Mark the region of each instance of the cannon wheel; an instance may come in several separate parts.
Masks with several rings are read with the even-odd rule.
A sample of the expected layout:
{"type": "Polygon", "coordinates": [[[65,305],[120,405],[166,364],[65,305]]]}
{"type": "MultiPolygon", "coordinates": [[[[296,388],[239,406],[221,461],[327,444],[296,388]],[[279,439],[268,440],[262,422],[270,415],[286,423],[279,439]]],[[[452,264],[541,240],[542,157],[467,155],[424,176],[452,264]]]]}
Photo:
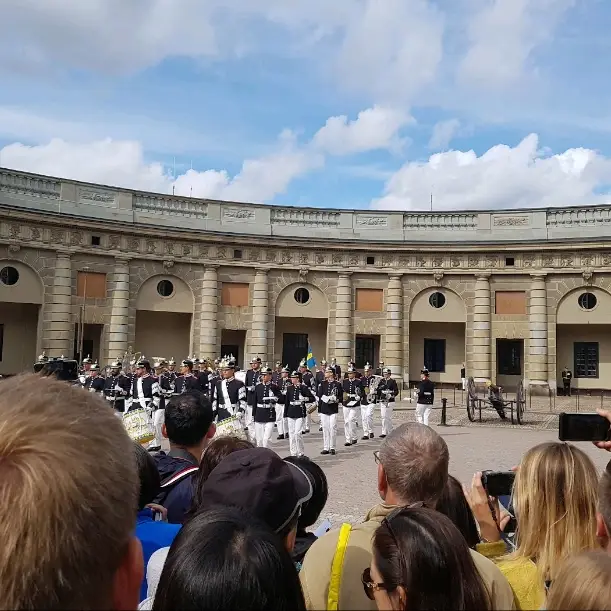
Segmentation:
{"type": "Polygon", "coordinates": [[[469,377],[467,383],[467,414],[470,421],[473,422],[475,421],[475,401],[474,397],[476,397],[475,385],[473,377],[469,377]]]}
{"type": "Polygon", "coordinates": [[[516,392],[516,412],[518,424],[523,425],[523,417],[525,409],[526,400],[525,399],[524,382],[522,378],[519,383],[516,392]]]}

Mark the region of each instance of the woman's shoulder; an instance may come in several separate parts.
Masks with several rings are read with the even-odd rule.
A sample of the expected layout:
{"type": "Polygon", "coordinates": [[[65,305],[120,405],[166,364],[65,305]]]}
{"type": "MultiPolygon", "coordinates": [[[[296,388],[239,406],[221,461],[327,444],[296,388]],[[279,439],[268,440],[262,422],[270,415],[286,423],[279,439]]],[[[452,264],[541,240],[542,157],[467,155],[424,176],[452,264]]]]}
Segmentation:
{"type": "Polygon", "coordinates": [[[495,562],[510,584],[515,594],[519,609],[541,609],[545,602],[545,584],[540,572],[534,562],[530,558],[508,556],[504,558],[500,558],[495,562]]]}

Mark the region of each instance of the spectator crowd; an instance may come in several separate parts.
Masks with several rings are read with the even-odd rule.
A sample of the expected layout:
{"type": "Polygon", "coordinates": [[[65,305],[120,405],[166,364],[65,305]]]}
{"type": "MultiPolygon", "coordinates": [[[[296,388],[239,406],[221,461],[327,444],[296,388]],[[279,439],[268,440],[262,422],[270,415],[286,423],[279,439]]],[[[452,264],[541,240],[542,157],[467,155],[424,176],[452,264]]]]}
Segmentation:
{"type": "MultiPolygon", "coordinates": [[[[611,609],[611,460],[601,476],[584,450],[565,442],[547,442],[529,449],[516,467],[511,499],[490,497],[479,472],[466,487],[449,474],[449,451],[445,440],[431,427],[418,423],[403,424],[388,434],[372,457],[377,464],[377,479],[370,484],[382,500],[357,524],[320,525],[330,491],[322,467],[304,456],[281,458],[273,451],[240,438],[216,435],[212,406],[206,396],[195,390],[174,397],[166,404],[163,434],[169,441],[169,451],[152,453],[130,439],[121,422],[100,398],[58,380],[26,374],[0,382],[0,609],[111,609],[276,610],[563,609],[580,610],[611,609]]],[[[611,451],[611,442],[600,442],[600,451],[611,451]]]]}

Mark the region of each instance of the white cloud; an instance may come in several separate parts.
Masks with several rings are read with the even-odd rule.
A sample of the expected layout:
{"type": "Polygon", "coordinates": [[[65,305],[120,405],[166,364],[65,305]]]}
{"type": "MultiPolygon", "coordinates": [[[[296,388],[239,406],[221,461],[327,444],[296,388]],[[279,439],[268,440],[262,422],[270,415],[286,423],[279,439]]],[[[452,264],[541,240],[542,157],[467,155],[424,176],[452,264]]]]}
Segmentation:
{"type": "Polygon", "coordinates": [[[404,143],[398,136],[398,132],[405,126],[413,121],[412,117],[406,112],[396,109],[374,106],[358,113],[357,119],[350,121],[346,115],[329,118],[326,123],[315,135],[313,139],[313,146],[334,155],[346,155],[380,149],[399,150],[404,143]]]}
{"type": "Polygon", "coordinates": [[[529,63],[532,52],[540,45],[549,40],[562,16],[575,4],[575,0],[477,0],[481,9],[471,17],[468,33],[470,44],[468,50],[459,67],[459,77],[463,82],[489,89],[502,89],[516,84],[531,73],[533,68],[529,63]]]}
{"type": "Polygon", "coordinates": [[[539,149],[537,134],[530,134],[514,148],[504,145],[494,146],[478,157],[474,151],[450,151],[433,155],[425,162],[408,162],[387,182],[384,196],[372,202],[372,207],[380,209],[415,210],[428,209],[432,192],[434,200],[434,208],[438,210],[543,207],[578,205],[607,201],[609,197],[595,194],[611,184],[611,160],[590,149],[574,148],[553,156],[539,149]]]}
{"type": "Polygon", "coordinates": [[[451,119],[439,122],[434,127],[428,146],[429,149],[434,150],[442,150],[447,149],[450,143],[457,133],[461,125],[459,119],[451,119]]]}

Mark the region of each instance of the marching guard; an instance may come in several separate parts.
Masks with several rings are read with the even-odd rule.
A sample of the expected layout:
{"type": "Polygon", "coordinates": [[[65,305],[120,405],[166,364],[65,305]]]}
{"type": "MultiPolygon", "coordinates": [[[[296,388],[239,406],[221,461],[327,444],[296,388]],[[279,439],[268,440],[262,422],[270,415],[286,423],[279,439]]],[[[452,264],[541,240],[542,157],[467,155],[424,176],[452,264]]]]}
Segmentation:
{"type": "Polygon", "coordinates": [[[142,357],[136,364],[136,374],[133,379],[131,392],[132,398],[132,404],[128,411],[143,409],[150,415],[152,414],[153,425],[155,430],[155,438],[150,444],[148,449],[152,451],[158,451],[161,447],[163,435],[161,430],[163,424],[164,410],[157,414],[160,398],[160,390],[157,378],[151,375],[151,366],[149,361],[142,357]]]}
{"type": "Polygon", "coordinates": [[[342,371],[340,366],[336,363],[336,358],[332,358],[330,367],[334,369],[334,372],[336,380],[341,380],[341,375],[342,371]]]}
{"type": "MultiPolygon", "coordinates": [[[[315,394],[315,385],[314,376],[307,366],[307,361],[303,358],[299,366],[299,371],[301,378],[302,383],[308,387],[315,394]]],[[[310,416],[307,412],[304,421],[303,435],[310,432],[310,416]]]]}
{"type": "Polygon", "coordinates": [[[247,406],[246,401],[246,388],[243,382],[235,378],[235,374],[236,364],[234,360],[225,360],[220,363],[223,378],[217,380],[212,390],[212,403],[214,416],[217,421],[217,432],[220,436],[226,432],[233,431],[239,434],[241,428],[243,433],[243,421],[247,406]]]}
{"type": "Polygon", "coordinates": [[[381,438],[385,437],[391,432],[393,427],[392,420],[392,415],[396,397],[399,393],[397,382],[391,376],[391,368],[385,367],[382,371],[383,378],[378,385],[377,390],[377,397],[380,403],[381,409],[382,431],[381,438]]]}
{"type": "Polygon", "coordinates": [[[423,368],[421,371],[421,381],[418,387],[417,395],[416,416],[417,422],[428,426],[430,413],[434,402],[434,384],[429,377],[429,372],[427,368],[423,368]]]}
{"type": "Polygon", "coordinates": [[[361,420],[363,431],[362,441],[363,440],[374,438],[374,432],[373,417],[377,394],[372,394],[370,397],[369,389],[375,377],[371,372],[371,365],[367,362],[364,367],[364,373],[361,380],[364,385],[364,399],[361,404],[361,420]]]}
{"type": "Polygon", "coordinates": [[[325,380],[321,382],[317,389],[318,403],[318,409],[322,426],[323,438],[323,449],[321,454],[325,455],[329,454],[336,455],[337,418],[339,406],[342,400],[342,387],[341,383],[335,380],[334,368],[328,367],[325,371],[325,380]]]}
{"type": "Polygon", "coordinates": [[[350,446],[357,443],[356,430],[356,408],[361,406],[361,402],[364,398],[364,389],[361,380],[356,377],[357,372],[355,368],[351,366],[347,372],[347,379],[343,380],[343,412],[345,440],[345,446],[350,446]]]}
{"type": "Polygon", "coordinates": [[[191,390],[203,391],[200,381],[200,378],[193,372],[194,365],[194,361],[185,358],[181,363],[180,368],[180,374],[176,379],[174,383],[174,389],[173,394],[182,394],[191,390]]]}
{"type": "Polygon", "coordinates": [[[246,372],[246,382],[245,382],[247,394],[247,404],[245,420],[245,429],[247,429],[249,441],[255,443],[254,424],[253,420],[254,392],[256,386],[260,380],[261,371],[261,361],[260,356],[252,359],[250,363],[251,369],[246,372]]]}
{"type": "Polygon", "coordinates": [[[319,386],[325,381],[326,377],[327,361],[323,359],[320,365],[320,369],[317,370],[314,378],[315,390],[317,391],[319,386]]]}
{"type": "Polygon", "coordinates": [[[288,365],[282,368],[278,384],[281,394],[279,402],[276,405],[276,423],[278,435],[277,440],[289,439],[288,430],[288,421],[284,414],[287,389],[288,385],[291,383],[290,374],[291,373],[288,365]]]}
{"type": "Polygon", "coordinates": [[[286,390],[284,415],[288,420],[289,443],[291,456],[304,456],[304,443],[302,437],[302,432],[303,426],[307,412],[306,405],[307,402],[315,402],[316,399],[312,393],[311,388],[301,382],[301,377],[298,371],[293,371],[291,375],[291,384],[288,385],[286,390]]]}
{"type": "Polygon", "coordinates": [[[276,421],[276,406],[281,396],[281,391],[279,387],[272,382],[272,368],[266,368],[261,371],[261,381],[255,386],[253,410],[253,414],[256,442],[257,447],[262,447],[267,448],[273,432],[274,424],[276,421]]]}
{"type": "Polygon", "coordinates": [[[105,398],[114,409],[118,415],[122,415],[126,410],[126,399],[129,395],[130,389],[130,380],[122,372],[122,362],[118,361],[113,361],[110,365],[110,374],[105,378],[104,391],[105,398]]]}
{"type": "Polygon", "coordinates": [[[275,369],[273,373],[272,374],[272,382],[277,385],[280,386],[280,381],[282,377],[282,373],[283,369],[282,363],[278,360],[275,364],[275,369]]]}
{"type": "Polygon", "coordinates": [[[175,357],[171,357],[168,363],[167,372],[168,376],[173,383],[178,376],[178,375],[176,371],[176,362],[174,358],[175,357]]]}
{"type": "Polygon", "coordinates": [[[93,393],[99,393],[103,394],[105,386],[105,381],[104,377],[100,375],[100,368],[97,362],[92,364],[88,370],[88,375],[82,385],[84,389],[88,390],[93,393]]]}

